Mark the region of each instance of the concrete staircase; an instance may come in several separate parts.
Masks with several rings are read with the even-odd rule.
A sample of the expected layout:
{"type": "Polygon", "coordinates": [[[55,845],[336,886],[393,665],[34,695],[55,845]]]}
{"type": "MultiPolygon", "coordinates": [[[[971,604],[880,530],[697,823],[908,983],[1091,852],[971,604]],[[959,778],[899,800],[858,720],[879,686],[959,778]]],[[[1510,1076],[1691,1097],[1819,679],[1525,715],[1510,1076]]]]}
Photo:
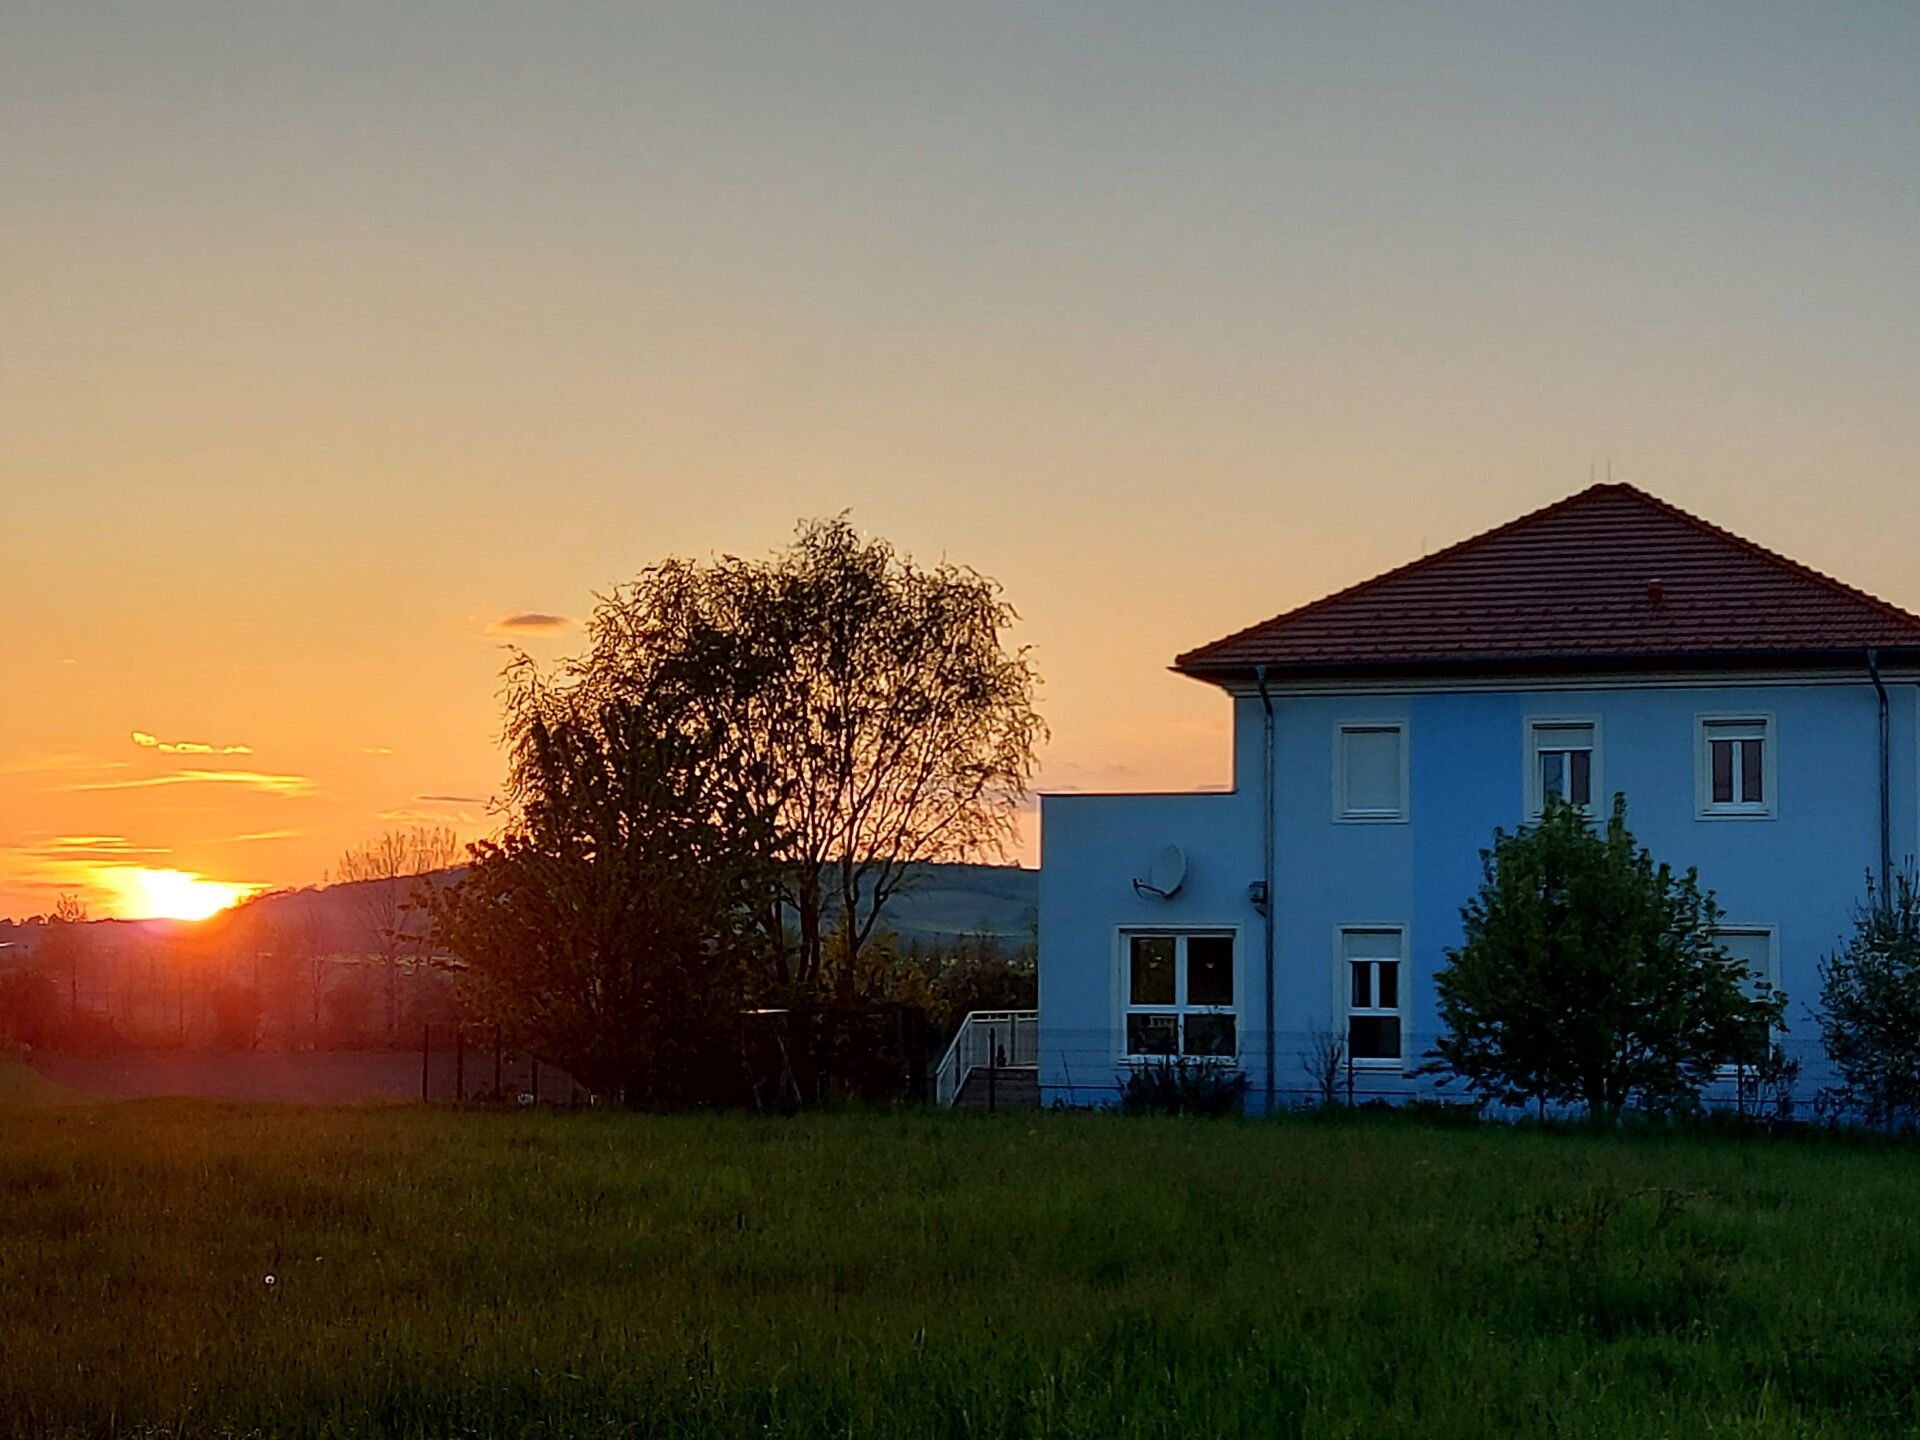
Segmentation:
{"type": "Polygon", "coordinates": [[[1008,1111],[1037,1109],[1041,1105],[1037,1066],[1008,1066],[996,1068],[977,1067],[968,1074],[953,1102],[953,1108],[964,1109],[1008,1111]]]}

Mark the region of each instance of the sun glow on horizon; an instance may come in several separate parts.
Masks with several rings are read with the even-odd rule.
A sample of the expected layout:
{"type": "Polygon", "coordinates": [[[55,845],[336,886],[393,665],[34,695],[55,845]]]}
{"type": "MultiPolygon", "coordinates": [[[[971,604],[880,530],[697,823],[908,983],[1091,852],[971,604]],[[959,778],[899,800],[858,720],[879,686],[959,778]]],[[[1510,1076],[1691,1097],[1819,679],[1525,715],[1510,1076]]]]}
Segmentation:
{"type": "Polygon", "coordinates": [[[255,886],[210,880],[191,872],[171,868],[117,867],[101,878],[116,894],[115,910],[122,918],[200,921],[239,903],[254,892],[255,886]]]}

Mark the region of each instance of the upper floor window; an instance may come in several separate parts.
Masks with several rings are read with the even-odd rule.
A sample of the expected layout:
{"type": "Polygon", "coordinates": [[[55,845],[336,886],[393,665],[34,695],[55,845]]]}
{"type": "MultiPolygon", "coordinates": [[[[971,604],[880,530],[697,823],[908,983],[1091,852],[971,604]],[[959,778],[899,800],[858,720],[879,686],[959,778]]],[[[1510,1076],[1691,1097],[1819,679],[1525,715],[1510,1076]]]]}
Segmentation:
{"type": "Polygon", "coordinates": [[[1231,1057],[1237,1053],[1237,1028],[1234,936],[1221,933],[1137,933],[1124,936],[1125,1048],[1128,1057],[1231,1057]]]}
{"type": "Polygon", "coordinates": [[[1346,1036],[1349,1056],[1356,1066],[1397,1066],[1404,1060],[1404,932],[1397,928],[1347,928],[1340,931],[1340,983],[1346,1005],[1346,1036]]]}
{"type": "Polygon", "coordinates": [[[1539,719],[1528,722],[1528,812],[1539,816],[1548,797],[1556,797],[1582,809],[1591,809],[1600,786],[1599,726],[1593,719],[1539,719]]]}
{"type": "Polygon", "coordinates": [[[1341,820],[1394,821],[1407,819],[1408,763],[1405,725],[1398,722],[1357,722],[1338,725],[1335,734],[1334,778],[1336,818],[1341,820]]]}
{"type": "Polygon", "coordinates": [[[1764,716],[1706,716],[1699,720],[1696,769],[1699,813],[1706,817],[1765,817],[1774,813],[1774,747],[1770,721],[1764,716]]]}

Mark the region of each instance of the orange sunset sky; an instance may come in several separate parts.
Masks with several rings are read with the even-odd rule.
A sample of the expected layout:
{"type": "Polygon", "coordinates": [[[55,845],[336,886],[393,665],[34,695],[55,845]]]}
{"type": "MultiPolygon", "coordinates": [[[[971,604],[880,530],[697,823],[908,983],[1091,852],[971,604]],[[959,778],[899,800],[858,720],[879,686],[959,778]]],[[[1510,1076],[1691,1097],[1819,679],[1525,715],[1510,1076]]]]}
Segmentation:
{"type": "Polygon", "coordinates": [[[347,846],[416,819],[483,833],[500,774],[494,689],[507,637],[550,656],[575,643],[592,594],[663,554],[768,551],[803,517],[842,511],[926,560],[949,555],[1003,580],[1046,680],[1043,788],[1160,788],[1223,781],[1227,711],[1214,693],[1165,673],[1173,653],[1580,488],[1595,465],[1908,606],[1920,595],[1920,13],[1907,6],[964,6],[160,5],[8,4],[0,33],[0,914],[27,915],[78,889],[99,914],[194,907],[193,878],[243,887],[314,883],[347,846]]]}

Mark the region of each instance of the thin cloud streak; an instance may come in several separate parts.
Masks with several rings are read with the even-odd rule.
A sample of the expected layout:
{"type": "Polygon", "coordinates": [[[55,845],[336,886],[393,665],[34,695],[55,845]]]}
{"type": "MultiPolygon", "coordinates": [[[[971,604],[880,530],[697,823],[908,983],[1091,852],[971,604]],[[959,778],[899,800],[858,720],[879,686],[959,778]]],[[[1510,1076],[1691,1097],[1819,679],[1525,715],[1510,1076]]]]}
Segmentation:
{"type": "Polygon", "coordinates": [[[118,791],[161,787],[186,784],[221,784],[238,785],[268,793],[291,797],[307,797],[317,792],[314,782],[306,776],[275,774],[243,770],[223,771],[192,769],[168,774],[127,780],[90,782],[63,787],[66,791],[118,791]]]}
{"type": "Polygon", "coordinates": [[[130,762],[122,760],[107,760],[96,756],[75,752],[47,752],[0,769],[0,775],[27,775],[125,769],[130,767],[130,762]]]}

